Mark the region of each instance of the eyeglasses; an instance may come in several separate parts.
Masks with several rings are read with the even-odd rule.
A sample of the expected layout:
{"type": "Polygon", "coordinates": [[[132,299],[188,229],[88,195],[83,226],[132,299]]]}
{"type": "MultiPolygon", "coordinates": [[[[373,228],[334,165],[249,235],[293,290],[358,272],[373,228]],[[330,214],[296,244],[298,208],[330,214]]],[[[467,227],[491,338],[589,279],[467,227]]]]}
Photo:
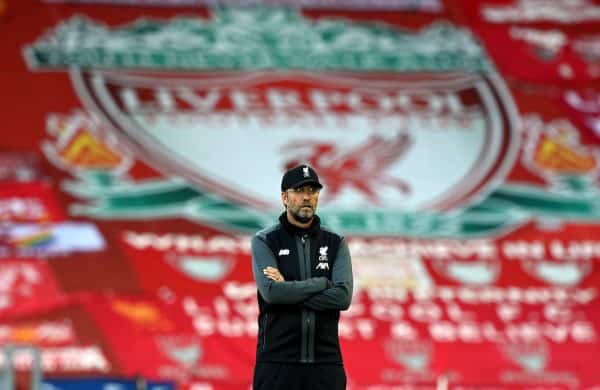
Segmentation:
{"type": "Polygon", "coordinates": [[[291,192],[294,193],[312,195],[318,194],[320,192],[320,188],[312,186],[301,186],[303,187],[295,188],[291,188],[287,190],[291,192]]]}

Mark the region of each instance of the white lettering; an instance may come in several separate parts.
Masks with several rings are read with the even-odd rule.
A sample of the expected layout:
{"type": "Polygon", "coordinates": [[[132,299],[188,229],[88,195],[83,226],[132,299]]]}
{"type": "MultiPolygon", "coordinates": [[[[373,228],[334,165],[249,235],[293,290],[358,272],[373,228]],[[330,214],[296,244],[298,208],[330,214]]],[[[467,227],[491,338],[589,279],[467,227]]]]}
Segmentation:
{"type": "Polygon", "coordinates": [[[530,242],[522,240],[516,241],[508,241],[502,244],[502,250],[505,257],[509,259],[537,259],[541,260],[546,256],[544,244],[539,241],[530,242]]]}
{"type": "Polygon", "coordinates": [[[243,300],[256,297],[257,290],[256,285],[252,282],[242,283],[240,282],[232,281],[230,282],[226,282],[223,288],[223,291],[226,297],[233,300],[243,300]]]}
{"type": "MultiPolygon", "coordinates": [[[[100,347],[94,345],[84,347],[74,346],[50,348],[45,348],[41,350],[41,358],[42,370],[45,372],[72,372],[85,371],[104,372],[109,371],[110,365],[103,353],[100,347]]],[[[13,365],[19,371],[31,369],[33,361],[33,356],[30,350],[16,350],[13,356],[13,365]]],[[[3,353],[0,357],[0,365],[4,365],[6,357],[3,353]]]]}
{"type": "Polygon", "coordinates": [[[176,107],[175,100],[170,90],[163,88],[159,88],[155,91],[156,99],[162,112],[173,112],[176,107]]]}
{"type": "Polygon", "coordinates": [[[266,96],[268,101],[273,108],[280,109],[298,109],[303,107],[299,93],[295,90],[269,89],[266,96]]]}
{"type": "Polygon", "coordinates": [[[482,13],[485,19],[489,22],[497,23],[520,22],[540,22],[545,21],[549,22],[570,23],[598,20],[600,19],[600,7],[590,3],[578,1],[531,1],[526,0],[522,1],[518,1],[516,5],[484,5],[482,8],[482,13]]]}
{"type": "Polygon", "coordinates": [[[380,301],[375,301],[371,306],[371,315],[375,318],[382,321],[386,321],[393,322],[403,318],[403,308],[398,304],[392,302],[380,301]]]}
{"type": "Polygon", "coordinates": [[[510,303],[500,303],[497,307],[496,312],[500,319],[504,322],[509,322],[515,320],[519,316],[521,312],[521,308],[518,304],[510,303]]]}
{"type": "Polygon", "coordinates": [[[205,92],[203,97],[200,92],[191,89],[187,87],[181,87],[177,89],[177,96],[182,100],[190,105],[195,109],[203,113],[205,113],[213,111],[222,95],[220,91],[216,89],[211,89],[205,92]]]}
{"type": "Polygon", "coordinates": [[[410,323],[403,321],[399,321],[401,322],[392,323],[390,327],[390,334],[394,339],[405,340],[415,340],[418,336],[418,332],[410,323]]]}
{"type": "Polygon", "coordinates": [[[411,318],[416,321],[421,322],[431,323],[439,320],[442,315],[442,311],[439,306],[432,302],[416,302],[409,307],[409,313],[411,318]]]}
{"type": "Polygon", "coordinates": [[[590,322],[579,321],[574,323],[571,329],[571,335],[574,341],[582,343],[588,343],[595,342],[597,338],[596,333],[594,326],[590,322]]]}
{"type": "Polygon", "coordinates": [[[493,322],[464,322],[456,324],[448,321],[440,321],[429,325],[428,330],[431,338],[438,342],[454,342],[458,341],[470,343],[492,342],[496,343],[513,342],[537,342],[544,339],[557,343],[564,343],[570,341],[578,343],[594,343],[597,337],[592,323],[581,321],[570,324],[553,325],[553,324],[533,322],[513,323],[503,328],[497,328],[493,322]]]}
{"type": "Polygon", "coordinates": [[[260,96],[256,93],[248,91],[235,90],[231,92],[230,96],[233,104],[235,108],[241,111],[245,111],[255,109],[264,108],[261,104],[260,100],[260,96]]]}
{"type": "Polygon", "coordinates": [[[563,323],[570,322],[573,317],[571,309],[565,304],[559,303],[552,303],[552,302],[545,305],[543,310],[545,318],[550,321],[559,323],[563,323]]]}
{"type": "Polygon", "coordinates": [[[411,240],[385,239],[373,239],[369,240],[357,238],[353,238],[348,241],[349,249],[354,256],[373,256],[380,255],[400,257],[413,257],[430,258],[448,260],[491,259],[495,258],[497,252],[493,242],[485,240],[472,240],[468,241],[448,240],[411,240]]]}
{"type": "Polygon", "coordinates": [[[126,243],[137,249],[142,250],[151,249],[161,251],[175,250],[181,253],[191,251],[200,253],[205,252],[221,252],[236,253],[240,252],[247,253],[250,251],[250,237],[218,235],[211,237],[206,237],[198,235],[170,234],[139,233],[131,231],[126,231],[123,236],[126,243]]]}

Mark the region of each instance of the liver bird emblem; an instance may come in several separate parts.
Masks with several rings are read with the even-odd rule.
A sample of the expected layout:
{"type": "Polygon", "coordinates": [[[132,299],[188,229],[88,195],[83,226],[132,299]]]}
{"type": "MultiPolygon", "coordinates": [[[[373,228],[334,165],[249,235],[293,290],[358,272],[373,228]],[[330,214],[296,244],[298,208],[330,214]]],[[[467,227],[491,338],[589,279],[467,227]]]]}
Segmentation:
{"type": "Polygon", "coordinates": [[[382,187],[392,187],[401,193],[407,195],[411,193],[411,186],[404,180],[390,176],[386,172],[390,167],[404,157],[413,143],[412,137],[406,133],[399,133],[390,139],[377,135],[372,135],[362,144],[353,147],[341,148],[332,142],[294,141],[285,145],[284,150],[294,152],[295,156],[285,161],[286,170],[303,163],[313,166],[327,186],[327,200],[330,201],[339,196],[343,189],[348,188],[354,189],[363,195],[371,202],[375,204],[381,203],[377,190],[382,187]]]}

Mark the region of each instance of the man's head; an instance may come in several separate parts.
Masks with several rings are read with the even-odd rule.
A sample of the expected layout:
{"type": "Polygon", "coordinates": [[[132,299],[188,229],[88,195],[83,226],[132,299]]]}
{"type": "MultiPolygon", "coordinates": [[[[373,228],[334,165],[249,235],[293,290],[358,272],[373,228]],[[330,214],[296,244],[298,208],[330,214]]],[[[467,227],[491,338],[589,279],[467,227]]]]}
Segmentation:
{"type": "Polygon", "coordinates": [[[316,212],[318,201],[319,192],[322,187],[317,174],[312,167],[305,165],[300,165],[287,171],[284,175],[281,183],[282,201],[286,209],[288,219],[291,223],[298,222],[299,225],[309,225],[316,212]]]}

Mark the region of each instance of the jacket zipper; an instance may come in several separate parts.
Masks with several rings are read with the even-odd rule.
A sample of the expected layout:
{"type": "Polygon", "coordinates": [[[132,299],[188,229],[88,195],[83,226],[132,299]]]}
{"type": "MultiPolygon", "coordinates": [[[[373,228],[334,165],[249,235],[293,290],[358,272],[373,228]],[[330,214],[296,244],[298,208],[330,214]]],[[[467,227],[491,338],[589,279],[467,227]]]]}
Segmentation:
{"type": "Polygon", "coordinates": [[[311,362],[310,355],[310,327],[311,329],[310,322],[310,316],[308,313],[307,316],[306,323],[307,321],[306,344],[307,346],[306,351],[307,355],[305,360],[309,363],[311,362]]]}
{"type": "MultiPolygon", "coordinates": [[[[310,343],[311,337],[310,332],[311,334],[311,324],[310,311],[305,309],[306,313],[306,339],[305,343],[306,347],[306,355],[303,360],[308,363],[312,362],[310,349],[311,347],[310,343]]],[[[311,266],[310,261],[306,264],[306,258],[310,259],[310,255],[307,250],[307,244],[306,246],[307,236],[302,236],[303,257],[302,261],[304,262],[306,270],[306,278],[310,278],[310,274],[311,266]]]]}
{"type": "Polygon", "coordinates": [[[263,336],[263,342],[262,348],[264,352],[266,349],[266,338],[267,334],[268,318],[268,313],[265,313],[264,327],[263,336]]]}

